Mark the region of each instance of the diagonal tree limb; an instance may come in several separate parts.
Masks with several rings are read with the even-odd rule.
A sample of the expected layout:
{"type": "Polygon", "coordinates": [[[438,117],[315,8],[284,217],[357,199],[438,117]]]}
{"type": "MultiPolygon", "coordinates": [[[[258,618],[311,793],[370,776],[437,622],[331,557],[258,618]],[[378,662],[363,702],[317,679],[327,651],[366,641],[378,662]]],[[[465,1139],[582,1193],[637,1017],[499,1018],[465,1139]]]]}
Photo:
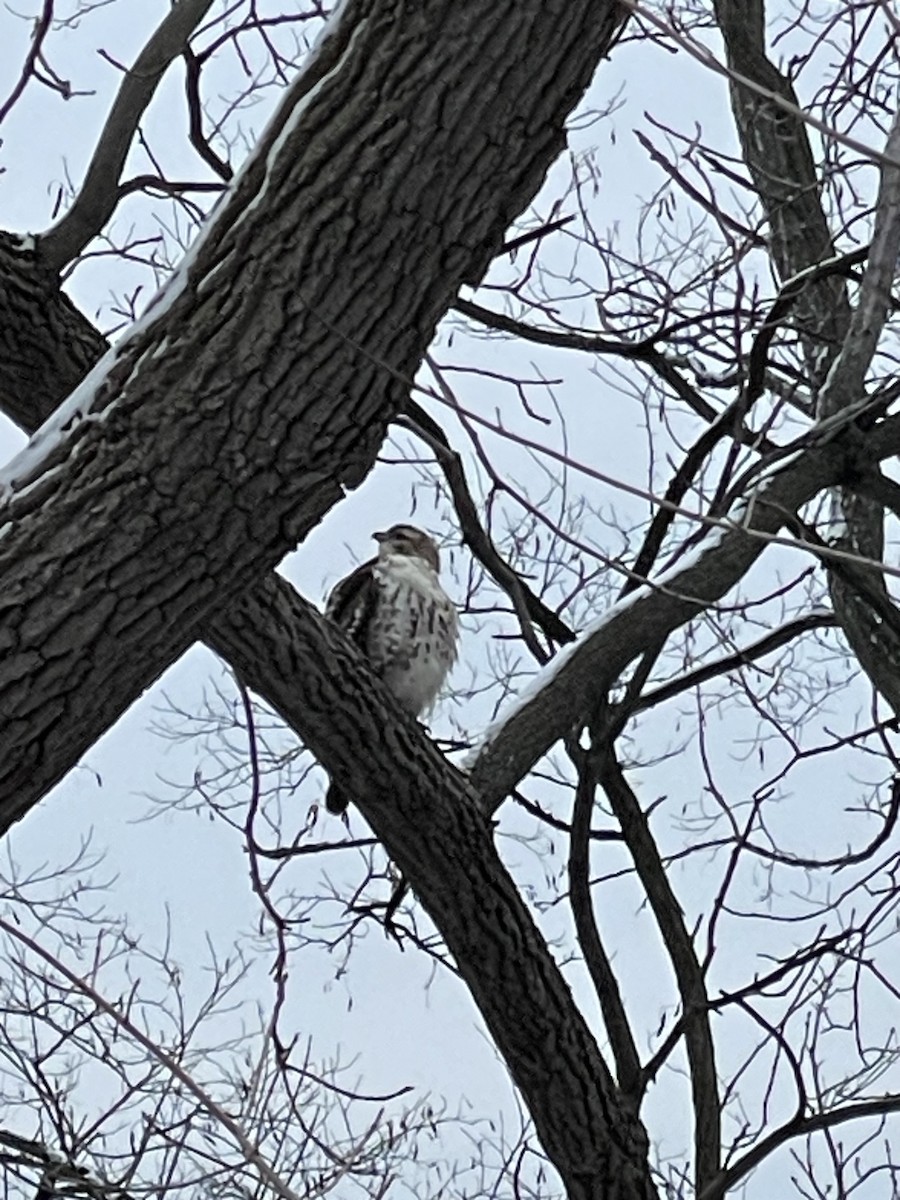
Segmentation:
{"type": "Polygon", "coordinates": [[[77,196],[65,215],[38,239],[41,266],[54,273],[77,257],[88,243],[101,232],[111,217],[120,198],[118,187],[120,175],[140,121],[169,65],[182,53],[191,35],[212,5],[213,0],[176,0],[123,78],[77,196]]]}
{"type": "Polygon", "coordinates": [[[835,1128],[847,1123],[870,1117],[877,1117],[883,1122],[887,1114],[900,1112],[900,1094],[887,1093],[881,1096],[847,1104],[832,1110],[799,1114],[765,1137],[732,1164],[698,1196],[698,1200],[721,1200],[734,1191],[741,1181],[778,1149],[796,1138],[808,1136],[812,1133],[835,1128]]]}
{"type": "Polygon", "coordinates": [[[188,113],[188,129],[190,142],[197,154],[216,175],[224,182],[228,182],[233,178],[234,172],[229,162],[218,154],[204,132],[203,107],[201,96],[201,60],[188,45],[184,50],[183,56],[185,65],[185,96],[188,113]]]}
{"type": "MultiPolygon", "coordinates": [[[[769,473],[743,509],[743,518],[714,529],[687,561],[619,601],[572,647],[563,651],[540,678],[533,692],[490,730],[472,760],[470,779],[491,812],[553,744],[567,734],[648,644],[668,634],[723,597],[736,584],[792,515],[822,490],[840,482],[857,454],[837,440],[808,449],[802,456],[769,473]]],[[[893,455],[900,446],[900,417],[889,418],[865,433],[866,456],[871,463],[893,455]]]]}
{"type": "Polygon", "coordinates": [[[610,740],[600,730],[592,749],[598,777],[621,829],[668,955],[676,980],[684,1017],[684,1032],[695,1118],[694,1143],[696,1188],[699,1193],[716,1177],[720,1166],[722,1113],[717,1076],[715,1051],[708,1012],[709,1002],[704,975],[677,899],[673,891],[646,817],[621,768],[610,740]]]}
{"type": "Polygon", "coordinates": [[[433,0],[403,22],[382,0],[350,0],[293,86],[257,149],[166,292],[10,473],[0,557],[4,574],[0,708],[5,717],[0,793],[22,811],[25,795],[58,779],[75,755],[201,633],[203,620],[275,564],[370,467],[385,430],[405,399],[399,379],[411,378],[441,316],[466,278],[480,278],[513,214],[532,196],[564,141],[564,119],[590,78],[621,16],[610,2],[603,21],[588,0],[559,24],[554,4],[461,7],[433,0]],[[517,62],[529,80],[529,112],[498,102],[499,92],[515,85],[517,62]],[[452,102],[461,79],[487,85],[469,105],[452,102]],[[474,186],[469,155],[475,154],[491,202],[474,186]],[[385,186],[373,190],[359,155],[385,176],[385,186]],[[448,48],[445,56],[419,54],[437,39],[448,48]],[[491,56],[501,55],[509,70],[497,74],[491,56]],[[79,698],[89,691],[95,700],[90,715],[79,698]],[[423,109],[412,98],[433,97],[423,109]]]}
{"type": "Polygon", "coordinates": [[[511,878],[495,853],[489,824],[466,779],[447,762],[414,721],[404,715],[355,647],[278,576],[269,576],[264,597],[258,591],[241,597],[207,636],[208,643],[295,725],[341,789],[351,794],[441,932],[530,1109],[540,1138],[576,1200],[613,1193],[616,1171],[623,1171],[621,1196],[646,1198],[654,1194],[646,1169],[646,1136],[616,1089],[594,1041],[511,878]]]}
{"type": "Polygon", "coordinates": [[[729,655],[709,662],[670,681],[643,692],[627,710],[629,716],[636,715],[704,683],[718,676],[741,670],[748,665],[809,632],[823,628],[830,628],[837,624],[833,614],[825,610],[813,612],[785,623],[751,644],[741,648],[729,655]]]}

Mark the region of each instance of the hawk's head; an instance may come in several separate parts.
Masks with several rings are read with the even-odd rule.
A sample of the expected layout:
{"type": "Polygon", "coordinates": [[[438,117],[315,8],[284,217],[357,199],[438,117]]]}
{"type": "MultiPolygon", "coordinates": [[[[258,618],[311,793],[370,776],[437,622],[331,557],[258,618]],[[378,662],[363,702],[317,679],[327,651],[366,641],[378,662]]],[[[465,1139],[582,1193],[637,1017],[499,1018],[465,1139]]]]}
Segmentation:
{"type": "Polygon", "coordinates": [[[397,555],[422,559],[437,573],[439,569],[439,553],[436,543],[428,534],[416,527],[406,524],[397,524],[384,531],[374,533],[373,537],[379,545],[379,558],[397,555]]]}

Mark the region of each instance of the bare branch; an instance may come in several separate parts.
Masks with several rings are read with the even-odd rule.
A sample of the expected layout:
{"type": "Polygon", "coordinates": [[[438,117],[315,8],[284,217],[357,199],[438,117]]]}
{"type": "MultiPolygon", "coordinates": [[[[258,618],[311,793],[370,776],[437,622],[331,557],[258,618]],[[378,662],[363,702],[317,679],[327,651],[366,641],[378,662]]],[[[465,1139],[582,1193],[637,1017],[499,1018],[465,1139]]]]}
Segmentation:
{"type": "MultiPolygon", "coordinates": [[[[900,165],[900,160],[891,158],[887,151],[881,151],[848,135],[800,107],[796,100],[785,95],[777,84],[768,88],[748,67],[744,58],[737,54],[736,60],[741,66],[722,64],[709,49],[696,39],[681,33],[669,22],[636,0],[620,0],[624,7],[663,33],[703,65],[718,74],[725,76],[732,82],[748,89],[786,114],[810,126],[825,137],[857,151],[868,159],[884,163],[900,165]]],[[[715,4],[721,30],[731,23],[732,17],[726,15],[726,10],[732,10],[735,22],[742,7],[739,0],[729,0],[715,4]]],[[[748,8],[762,10],[761,0],[749,0],[748,8]]],[[[748,31],[755,22],[748,15],[743,21],[748,31]]]]}
{"type": "Polygon", "coordinates": [[[111,217],[120,197],[119,180],[124,163],[140,121],[169,65],[180,55],[196,27],[211,7],[213,0],[177,0],[146,44],[133,65],[124,76],[78,194],[66,214],[51,228],[39,236],[38,245],[41,263],[49,270],[58,271],[80,253],[91,239],[98,235],[111,217]]]}
{"type": "Polygon", "coordinates": [[[837,623],[833,613],[824,611],[812,613],[789,622],[735,653],[709,663],[665,684],[656,687],[641,694],[630,708],[632,714],[644,711],[717,677],[740,669],[813,630],[832,627],[837,623]]]}
{"type": "Polygon", "coordinates": [[[41,12],[35,23],[30,47],[18,81],[14,86],[10,94],[0,107],[0,124],[7,117],[26,87],[29,79],[34,75],[36,66],[41,56],[43,43],[49,30],[53,14],[54,0],[43,0],[41,12]]]}
{"type": "Polygon", "coordinates": [[[201,61],[187,46],[183,53],[186,69],[185,86],[189,120],[189,135],[191,143],[201,158],[225,184],[233,178],[234,173],[229,163],[217,154],[203,130],[203,112],[200,93],[201,61]]]}
{"type": "Polygon", "coordinates": [[[256,1167],[262,1180],[283,1200],[299,1200],[297,1193],[287,1186],[281,1177],[258,1151],[243,1129],[193,1078],[182,1065],[133,1023],[127,1014],[111,1002],[65,964],[12,922],[0,917],[0,927],[6,935],[26,948],[30,953],[50,966],[82,994],[88,998],[125,1033],[165,1067],[195,1098],[204,1111],[225,1128],[239,1147],[245,1158],[256,1167]]]}
{"type": "MultiPolygon", "coordinates": [[[[508,594],[525,628],[531,620],[550,638],[561,644],[567,644],[575,639],[573,631],[531,591],[527,585],[500,556],[480,521],[465,475],[460,456],[453,450],[440,426],[420,405],[410,400],[406,407],[408,418],[400,418],[399,422],[421,437],[435,452],[451,493],[465,543],[491,576],[508,594]]],[[[542,661],[547,656],[540,654],[542,661]]]]}
{"type": "Polygon", "coordinates": [[[599,725],[595,730],[592,754],[598,777],[621,829],[657,924],[676,978],[684,1014],[684,1030],[695,1116],[694,1152],[695,1156],[696,1188],[699,1194],[718,1175],[721,1149],[721,1112],[715,1053],[708,1012],[709,1004],[703,973],[677,899],[673,892],[643,811],[599,725]]]}
{"type": "Polygon", "coordinates": [[[617,980],[599,932],[594,911],[590,880],[590,828],[597,782],[592,756],[573,742],[568,748],[578,771],[572,822],[568,869],[571,908],[584,961],[597,995],[616,1065],[618,1083],[628,1103],[636,1107],[640,1091],[641,1070],[639,1057],[617,980]]]}
{"type": "Polygon", "coordinates": [[[887,1094],[882,1096],[843,1106],[823,1112],[795,1117],[764,1138],[749,1152],[743,1156],[699,1194],[698,1200],[719,1200],[733,1190],[737,1184],[777,1149],[796,1138],[838,1127],[849,1122],[874,1117],[882,1118],[889,1114],[900,1111],[900,1094],[887,1094]]]}

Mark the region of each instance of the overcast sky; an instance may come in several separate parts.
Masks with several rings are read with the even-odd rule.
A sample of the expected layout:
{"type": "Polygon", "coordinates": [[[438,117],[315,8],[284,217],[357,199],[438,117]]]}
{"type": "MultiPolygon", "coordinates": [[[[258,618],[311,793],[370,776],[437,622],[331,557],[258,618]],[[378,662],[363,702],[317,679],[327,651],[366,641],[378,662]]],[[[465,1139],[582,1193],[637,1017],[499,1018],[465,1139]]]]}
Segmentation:
{"type": "MultiPolygon", "coordinates": [[[[171,927],[172,954],[200,995],[209,939],[219,948],[249,941],[258,914],[239,834],[187,796],[196,773],[208,779],[222,759],[217,736],[172,740],[158,731],[177,712],[196,713],[239,701],[227,667],[197,646],[134,705],[76,770],[16,828],[3,850],[21,865],[62,864],[86,836],[105,857],[95,876],[109,881],[105,904],[151,944],[160,945],[171,927]]],[[[354,949],[347,972],[337,979],[338,956],[312,947],[297,953],[292,966],[286,1025],[313,1045],[314,1057],[355,1059],[366,1088],[377,1093],[407,1086],[445,1098],[452,1110],[465,1098],[475,1115],[515,1117],[509,1084],[464,987],[421,955],[401,952],[373,925],[354,949]]],[[[464,406],[519,433],[576,453],[599,474],[658,483],[668,477],[667,447],[652,446],[644,410],[611,368],[558,352],[469,336],[451,315],[431,351],[464,406]],[[496,376],[509,373],[535,381],[527,395],[548,422],[539,429],[496,376]]],[[[60,180],[80,180],[117,81],[117,72],[96,50],[129,63],[169,5],[126,1],[99,9],[52,39],[48,48],[55,71],[93,94],[66,100],[33,84],[0,132],[0,226],[24,232],[40,231],[51,219],[60,180]]],[[[639,218],[662,180],[632,132],[648,128],[647,111],[688,131],[699,121],[706,141],[735,150],[725,84],[684,55],[625,45],[604,65],[573,123],[572,156],[596,156],[598,197],[591,197],[593,218],[630,250],[645,233],[639,218]],[[611,108],[608,118],[591,122],[590,113],[611,108]]],[[[468,565],[448,503],[428,485],[407,436],[399,433],[370,478],[326,519],[282,569],[304,594],[318,601],[341,574],[372,552],[371,531],[408,518],[443,532],[450,591],[465,608],[468,565]]],[[[640,1051],[676,997],[634,883],[625,880],[604,889],[603,929],[615,947],[626,994],[640,1013],[640,1051]]],[[[635,759],[661,759],[638,777],[643,799],[678,791],[687,807],[704,791],[703,767],[696,754],[663,755],[682,746],[688,728],[671,705],[645,718],[635,759]]],[[[822,799],[827,821],[787,804],[778,811],[779,833],[795,852],[837,853],[862,837],[846,813],[847,798],[812,761],[796,779],[822,799]]],[[[115,309],[137,287],[139,311],[154,292],[151,271],[106,254],[77,267],[68,289],[83,311],[107,331],[122,323],[115,309]]],[[[756,761],[749,749],[760,723],[749,709],[727,717],[709,711],[709,749],[722,783],[750,792],[778,760],[756,761]]],[[[645,502],[601,482],[570,477],[570,490],[586,497],[584,538],[612,557],[623,551],[619,533],[645,519],[645,502]]],[[[178,68],[161,89],[145,124],[147,138],[174,178],[210,179],[185,141],[178,68]]],[[[535,824],[504,811],[499,837],[501,852],[530,898],[546,894],[545,877],[562,869],[558,849],[547,836],[527,843],[535,824]]],[[[496,654],[519,652],[497,637],[511,628],[504,618],[477,611],[463,614],[462,656],[453,681],[461,692],[496,654]]],[[[538,504],[560,505],[548,482],[548,468],[527,449],[483,431],[484,444],[506,476],[538,504]]],[[[687,1089],[676,1064],[647,1103],[647,1118],[662,1154],[681,1152],[687,1089]]],[[[474,697],[449,696],[432,722],[436,735],[477,736],[502,699],[497,687],[474,697]]],[[[299,895],[313,895],[323,868],[341,893],[360,873],[355,851],[293,863],[287,878],[299,895]]],[[[11,91],[27,44],[29,24],[5,8],[0,14],[0,98],[11,91]]],[[[112,236],[155,231],[160,217],[171,222],[172,208],[134,198],[117,214],[112,236]]],[[[302,826],[325,778],[317,769],[282,798],[286,827],[302,826]]],[[[821,713],[821,729],[866,713],[867,689],[842,683],[842,689],[821,713]]],[[[746,946],[724,939],[715,986],[729,986],[748,978],[746,946]]],[[[693,858],[689,869],[672,871],[691,923],[709,904],[709,891],[688,876],[700,867],[693,858]]],[[[278,99],[273,86],[236,119],[247,142],[278,99]]],[[[553,172],[531,213],[546,218],[569,170],[568,161],[553,172]]],[[[749,875],[741,881],[740,902],[765,912],[766,877],[749,875]]],[[[779,580],[788,558],[773,555],[744,587],[762,590],[779,580]]],[[[269,1004],[272,986],[265,958],[247,980],[245,995],[269,1004]]],[[[567,939],[568,921],[557,904],[537,914],[547,932],[567,939]]],[[[597,1012],[576,964],[564,966],[595,1030],[597,1012]]],[[[25,440],[5,422],[0,427],[0,457],[7,462],[25,440]]],[[[667,850],[678,851],[689,834],[676,823],[656,831],[667,850]]],[[[215,77],[221,96],[241,85],[233,58],[215,77]]],[[[437,401],[418,397],[453,433],[459,428],[437,401]]],[[[343,828],[322,813],[315,835],[338,838],[343,828]]],[[[597,871],[616,873],[625,859],[610,847],[597,871]]],[[[594,327],[593,294],[586,288],[580,303],[586,327],[594,327]]],[[[170,224],[167,242],[171,252],[191,231],[170,224]]],[[[470,454],[466,464],[476,485],[486,479],[470,454]]],[[[490,279],[508,280],[510,263],[500,262],[490,279]]],[[[560,242],[560,272],[571,263],[571,250],[560,242]]],[[[766,1180],[756,1179],[748,1194],[766,1197],[766,1180]]],[[[294,744],[287,732],[272,735],[286,750],[294,744]]],[[[499,305],[496,293],[483,289],[480,302],[499,305]]],[[[364,834],[362,819],[351,813],[351,832],[364,834]]],[[[327,920],[338,916],[338,904],[322,907],[327,920]]],[[[424,368],[419,382],[429,389],[435,380],[424,368]]],[[[128,171],[147,169],[137,152],[128,171]]],[[[673,416],[675,436],[690,423],[673,416]]],[[[508,527],[519,519],[510,503],[508,527]]]]}

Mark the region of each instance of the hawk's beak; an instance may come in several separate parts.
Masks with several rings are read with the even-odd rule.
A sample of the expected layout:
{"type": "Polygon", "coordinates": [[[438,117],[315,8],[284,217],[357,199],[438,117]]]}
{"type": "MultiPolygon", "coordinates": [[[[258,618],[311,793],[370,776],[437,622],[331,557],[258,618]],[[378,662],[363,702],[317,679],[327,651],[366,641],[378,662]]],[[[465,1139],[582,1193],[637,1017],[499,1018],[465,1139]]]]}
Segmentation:
{"type": "Polygon", "coordinates": [[[379,531],[372,534],[373,539],[377,542],[381,543],[387,539],[389,535],[387,531],[379,531]]]}

